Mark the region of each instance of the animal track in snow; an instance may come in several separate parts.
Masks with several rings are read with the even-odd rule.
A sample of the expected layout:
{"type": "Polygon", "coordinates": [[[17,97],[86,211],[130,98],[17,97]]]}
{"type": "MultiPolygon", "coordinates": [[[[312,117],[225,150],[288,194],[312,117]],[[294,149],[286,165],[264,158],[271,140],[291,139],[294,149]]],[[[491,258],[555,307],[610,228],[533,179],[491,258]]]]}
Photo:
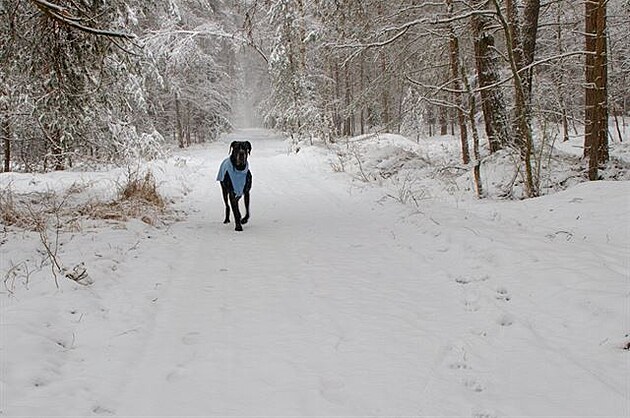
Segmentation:
{"type": "Polygon", "coordinates": [[[479,311],[480,307],[479,302],[475,299],[466,299],[464,302],[465,310],[468,312],[474,312],[479,311]]]}
{"type": "Polygon", "coordinates": [[[115,412],[113,410],[97,405],[92,410],[93,413],[99,415],[104,415],[111,416],[115,415],[115,412]]]}
{"type": "Polygon", "coordinates": [[[497,288],[495,299],[500,300],[507,302],[511,300],[511,297],[507,289],[503,287],[501,287],[497,288]]]}
{"type": "Polygon", "coordinates": [[[466,287],[462,288],[463,298],[464,310],[468,312],[478,312],[481,308],[479,291],[475,288],[469,288],[466,287]]]}
{"type": "Polygon", "coordinates": [[[39,378],[33,382],[33,386],[37,388],[40,388],[46,386],[48,383],[49,382],[43,379],[39,379],[39,378]]]}
{"type": "Polygon", "coordinates": [[[200,332],[188,332],[182,339],[183,344],[188,345],[194,345],[199,343],[200,336],[200,332]]]}
{"type": "Polygon", "coordinates": [[[334,404],[342,404],[346,401],[345,387],[345,383],[340,379],[328,379],[320,378],[320,385],[319,392],[322,397],[328,401],[334,404]]]}
{"type": "Polygon", "coordinates": [[[485,389],[484,385],[482,383],[475,379],[469,378],[470,379],[465,379],[463,383],[465,387],[475,392],[479,393],[484,391],[485,389]]]}
{"type": "Polygon", "coordinates": [[[455,278],[455,282],[462,285],[466,285],[471,283],[487,281],[490,277],[487,275],[483,275],[476,277],[462,276],[458,276],[455,278]]]}
{"type": "Polygon", "coordinates": [[[510,326],[514,323],[514,319],[511,315],[507,314],[503,314],[497,321],[500,326],[506,327],[510,326]]]}
{"type": "Polygon", "coordinates": [[[496,418],[499,416],[491,412],[481,411],[478,412],[473,412],[472,417],[473,418],[496,418]]]}
{"type": "Polygon", "coordinates": [[[176,368],[167,375],[166,378],[167,381],[172,383],[180,380],[184,378],[186,374],[186,370],[184,366],[180,364],[175,367],[176,368]]]}
{"type": "Polygon", "coordinates": [[[464,361],[458,361],[451,363],[449,366],[449,368],[456,370],[470,370],[470,368],[466,362],[464,361]]]}

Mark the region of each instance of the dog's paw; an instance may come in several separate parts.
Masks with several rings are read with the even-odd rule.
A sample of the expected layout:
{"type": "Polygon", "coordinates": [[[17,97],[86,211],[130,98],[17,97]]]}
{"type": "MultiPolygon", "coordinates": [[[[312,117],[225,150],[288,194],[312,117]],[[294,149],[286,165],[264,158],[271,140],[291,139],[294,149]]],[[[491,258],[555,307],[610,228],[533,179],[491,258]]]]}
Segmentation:
{"type": "Polygon", "coordinates": [[[226,219],[222,222],[225,224],[229,224],[230,222],[230,220],[228,219],[226,219]]]}
{"type": "Polygon", "coordinates": [[[243,231],[243,229],[241,225],[237,225],[235,228],[235,231],[243,231]]]}
{"type": "Polygon", "coordinates": [[[247,215],[246,217],[242,218],[241,223],[242,224],[246,224],[248,222],[249,218],[247,215]]]}

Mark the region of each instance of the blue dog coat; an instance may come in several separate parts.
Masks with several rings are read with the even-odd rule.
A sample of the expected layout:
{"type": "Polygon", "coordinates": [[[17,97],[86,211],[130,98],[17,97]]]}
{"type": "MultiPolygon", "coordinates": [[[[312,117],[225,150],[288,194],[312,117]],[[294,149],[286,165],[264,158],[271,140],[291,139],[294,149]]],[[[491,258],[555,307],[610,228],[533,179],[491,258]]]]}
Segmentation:
{"type": "Polygon", "coordinates": [[[245,169],[241,171],[237,170],[233,165],[229,157],[221,163],[217,177],[217,181],[223,181],[226,173],[228,173],[232,183],[234,191],[236,197],[239,197],[243,195],[246,182],[247,174],[249,171],[249,165],[247,162],[245,169]]]}

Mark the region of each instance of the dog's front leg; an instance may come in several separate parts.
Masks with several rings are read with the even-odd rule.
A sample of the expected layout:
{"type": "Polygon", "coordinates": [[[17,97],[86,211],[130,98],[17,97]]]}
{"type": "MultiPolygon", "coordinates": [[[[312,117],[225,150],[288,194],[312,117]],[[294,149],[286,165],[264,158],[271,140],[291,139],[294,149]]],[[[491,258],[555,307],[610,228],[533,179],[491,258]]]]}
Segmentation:
{"type": "Polygon", "coordinates": [[[243,229],[241,223],[241,216],[238,202],[240,198],[235,197],[234,193],[230,191],[229,195],[230,203],[232,208],[232,212],[234,216],[235,224],[236,224],[235,229],[237,231],[242,231],[243,229]]]}
{"type": "Polygon", "coordinates": [[[250,196],[249,192],[245,192],[244,195],[244,200],[245,210],[246,212],[244,217],[241,221],[242,224],[246,224],[248,222],[249,218],[249,208],[250,196]]]}
{"type": "Polygon", "coordinates": [[[250,192],[252,185],[252,175],[250,171],[247,172],[245,187],[244,188],[244,201],[246,213],[244,218],[241,221],[242,224],[246,224],[248,222],[250,214],[249,211],[250,196],[250,192]]]}
{"type": "Polygon", "coordinates": [[[228,187],[223,183],[225,182],[221,182],[221,186],[223,198],[225,206],[225,218],[223,223],[225,224],[230,223],[230,215],[229,196],[228,198],[229,192],[228,187]]]}

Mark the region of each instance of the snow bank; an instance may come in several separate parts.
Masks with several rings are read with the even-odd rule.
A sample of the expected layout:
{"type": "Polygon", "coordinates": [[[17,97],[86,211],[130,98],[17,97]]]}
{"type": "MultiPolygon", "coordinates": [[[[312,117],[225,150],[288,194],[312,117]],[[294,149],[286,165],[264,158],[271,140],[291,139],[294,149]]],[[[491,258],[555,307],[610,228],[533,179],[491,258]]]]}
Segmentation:
{"type": "MultiPolygon", "coordinates": [[[[416,143],[400,135],[386,134],[370,134],[347,139],[331,146],[337,157],[329,163],[338,171],[346,171],[359,180],[389,187],[393,196],[400,200],[401,195],[408,196],[404,201],[411,199],[420,200],[425,198],[466,200],[475,199],[472,168],[462,165],[459,139],[449,135],[423,139],[416,143]]],[[[540,178],[541,194],[554,193],[587,181],[584,163],[579,157],[582,147],[577,138],[565,143],[555,143],[552,151],[547,147],[545,153],[534,161],[535,175],[540,178]]],[[[502,150],[491,155],[482,154],[481,175],[483,189],[486,196],[494,199],[511,198],[521,199],[525,195],[518,155],[515,151],[502,150]]],[[[602,180],[630,180],[630,158],[626,160],[626,143],[611,142],[610,146],[613,159],[600,173],[602,180]]]]}

